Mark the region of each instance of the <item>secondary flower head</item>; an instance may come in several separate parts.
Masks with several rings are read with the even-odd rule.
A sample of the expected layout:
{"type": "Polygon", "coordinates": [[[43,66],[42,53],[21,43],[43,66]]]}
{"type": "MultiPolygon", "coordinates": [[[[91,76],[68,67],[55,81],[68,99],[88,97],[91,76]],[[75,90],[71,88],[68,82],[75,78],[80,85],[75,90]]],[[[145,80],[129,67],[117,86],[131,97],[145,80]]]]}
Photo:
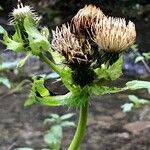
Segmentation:
{"type": "Polygon", "coordinates": [[[127,24],[125,20],[125,19],[120,18],[106,17],[102,18],[104,19],[97,20],[97,22],[93,25],[95,26],[94,29],[95,29],[94,34],[94,41],[98,44],[100,48],[106,52],[113,53],[119,53],[125,50],[135,42],[136,34],[135,27],[134,23],[130,21],[127,24]]]}
{"type": "Polygon", "coordinates": [[[83,38],[77,38],[77,36],[71,32],[71,29],[69,25],[65,25],[65,23],[59,30],[58,26],[55,31],[52,31],[53,36],[52,43],[53,48],[58,51],[65,57],[67,62],[71,67],[72,69],[80,67],[86,67],[90,66],[92,58],[92,55],[91,46],[88,41],[83,38]]]}
{"type": "Polygon", "coordinates": [[[14,24],[19,21],[23,21],[24,18],[27,17],[31,18],[33,20],[37,23],[38,23],[40,19],[36,13],[34,11],[32,7],[28,6],[24,6],[21,2],[22,1],[18,0],[18,4],[16,9],[15,7],[13,11],[11,14],[12,18],[10,22],[10,23],[14,24]]]}
{"type": "Polygon", "coordinates": [[[98,17],[99,19],[104,17],[105,16],[101,10],[95,6],[91,5],[86,5],[85,7],[79,10],[77,14],[73,17],[72,22],[72,23],[74,26],[75,32],[77,32],[81,34],[83,33],[84,35],[85,30],[90,29],[93,22],[95,22],[97,19],[98,17]]]}

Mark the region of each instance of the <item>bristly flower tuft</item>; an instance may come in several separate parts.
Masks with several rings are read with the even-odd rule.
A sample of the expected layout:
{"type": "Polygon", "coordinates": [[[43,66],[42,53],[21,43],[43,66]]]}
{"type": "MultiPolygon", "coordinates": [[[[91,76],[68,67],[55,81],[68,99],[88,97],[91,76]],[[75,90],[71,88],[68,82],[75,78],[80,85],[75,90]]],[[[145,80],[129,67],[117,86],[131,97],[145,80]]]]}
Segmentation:
{"type": "Polygon", "coordinates": [[[25,6],[20,2],[22,1],[18,0],[18,4],[16,9],[15,7],[13,11],[10,15],[11,17],[10,24],[15,24],[19,21],[23,21],[25,17],[29,17],[31,19],[37,24],[39,22],[40,18],[39,16],[38,18],[38,16],[35,12],[33,8],[29,6],[25,6]]]}
{"type": "Polygon", "coordinates": [[[61,28],[56,27],[56,30],[54,31],[52,31],[53,36],[52,43],[53,48],[58,51],[65,57],[67,62],[71,67],[73,69],[78,67],[90,66],[92,58],[92,55],[91,46],[88,41],[83,38],[77,38],[71,31],[71,29],[69,25],[67,25],[63,24],[61,28]]]}
{"type": "Polygon", "coordinates": [[[136,34],[135,27],[134,23],[130,21],[127,24],[125,20],[126,19],[119,18],[107,17],[102,18],[104,19],[97,20],[97,21],[94,25],[94,41],[98,44],[100,48],[106,52],[111,53],[119,53],[125,50],[129,47],[135,42],[136,34]]]}
{"type": "Polygon", "coordinates": [[[76,15],[72,18],[72,24],[74,28],[75,32],[77,32],[79,34],[85,35],[85,34],[88,29],[90,33],[91,27],[91,25],[95,22],[96,22],[97,19],[100,19],[104,17],[105,16],[101,10],[95,6],[91,5],[86,5],[84,8],[80,9],[76,15]]]}

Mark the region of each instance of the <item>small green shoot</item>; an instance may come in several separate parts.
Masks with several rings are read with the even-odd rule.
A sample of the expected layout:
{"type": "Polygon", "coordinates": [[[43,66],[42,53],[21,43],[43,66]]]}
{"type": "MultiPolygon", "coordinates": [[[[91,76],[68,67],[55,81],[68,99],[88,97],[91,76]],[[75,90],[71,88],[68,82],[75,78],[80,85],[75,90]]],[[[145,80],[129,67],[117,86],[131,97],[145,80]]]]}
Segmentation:
{"type": "Polygon", "coordinates": [[[139,108],[141,105],[150,104],[150,101],[145,99],[138,98],[137,96],[133,95],[129,95],[128,97],[130,101],[130,103],[126,103],[120,107],[122,108],[124,112],[129,112],[134,108],[139,108]]]}
{"type": "Polygon", "coordinates": [[[50,150],[60,150],[62,137],[63,137],[63,132],[62,132],[64,127],[75,127],[75,123],[71,121],[68,121],[68,119],[69,119],[73,116],[75,115],[71,113],[70,113],[68,114],[67,114],[60,116],[57,114],[52,114],[51,113],[50,118],[46,118],[44,121],[44,124],[46,124],[50,125],[50,129],[46,131],[45,135],[44,136],[44,140],[46,144],[47,142],[49,149],[50,150]]]}

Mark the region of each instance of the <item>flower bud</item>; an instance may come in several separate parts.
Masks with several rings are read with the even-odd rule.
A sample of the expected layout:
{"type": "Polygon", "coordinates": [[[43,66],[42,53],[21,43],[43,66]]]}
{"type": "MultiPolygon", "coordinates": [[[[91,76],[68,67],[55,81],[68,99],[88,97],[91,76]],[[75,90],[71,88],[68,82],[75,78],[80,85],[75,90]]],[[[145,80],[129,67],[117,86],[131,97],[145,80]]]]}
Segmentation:
{"type": "Polygon", "coordinates": [[[18,0],[18,3],[17,8],[14,8],[13,12],[10,14],[12,18],[11,19],[10,23],[13,24],[15,24],[22,23],[22,25],[25,18],[26,17],[28,17],[29,18],[37,24],[38,23],[40,19],[36,13],[34,11],[32,7],[28,6],[23,6],[23,5],[20,0],[18,0]]]}

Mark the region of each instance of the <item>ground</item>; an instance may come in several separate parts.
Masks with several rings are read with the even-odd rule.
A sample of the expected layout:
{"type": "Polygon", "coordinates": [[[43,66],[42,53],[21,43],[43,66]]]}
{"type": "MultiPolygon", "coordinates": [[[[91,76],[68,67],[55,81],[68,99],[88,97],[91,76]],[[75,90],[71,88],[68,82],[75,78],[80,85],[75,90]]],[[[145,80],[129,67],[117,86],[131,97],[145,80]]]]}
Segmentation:
{"type": "MultiPolygon", "coordinates": [[[[129,113],[123,113],[120,107],[123,104],[128,101],[128,93],[123,92],[119,94],[106,95],[102,97],[94,96],[91,97],[90,110],[89,114],[88,119],[87,131],[83,142],[81,146],[81,150],[150,150],[150,109],[147,105],[142,107],[138,110],[135,110],[129,113]]],[[[40,150],[47,146],[43,141],[43,135],[45,128],[43,124],[43,120],[48,116],[48,114],[54,113],[63,114],[71,112],[75,112],[76,114],[74,121],[77,122],[78,113],[78,109],[73,109],[66,107],[47,107],[36,104],[30,107],[24,107],[23,105],[26,98],[30,89],[29,85],[25,85],[22,92],[14,93],[13,94],[9,93],[8,89],[3,86],[0,87],[0,150],[15,150],[16,147],[24,147],[26,146],[34,148],[36,150],[40,150]]],[[[62,150],[66,150],[72,138],[75,128],[68,128],[64,130],[62,150]]],[[[138,95],[145,95],[146,91],[141,89],[140,91],[134,93],[138,95]]],[[[131,91],[130,94],[133,94],[131,91]]],[[[123,79],[120,81],[124,81],[123,79]]],[[[52,88],[56,88],[55,86],[52,88]]]]}

